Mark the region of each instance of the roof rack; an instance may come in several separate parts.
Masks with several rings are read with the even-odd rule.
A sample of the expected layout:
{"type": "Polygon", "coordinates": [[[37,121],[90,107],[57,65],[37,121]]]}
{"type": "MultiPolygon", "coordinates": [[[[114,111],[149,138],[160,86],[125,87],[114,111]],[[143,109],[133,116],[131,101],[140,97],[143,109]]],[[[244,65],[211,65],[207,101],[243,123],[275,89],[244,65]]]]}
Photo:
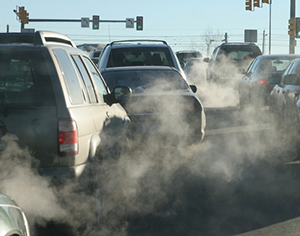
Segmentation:
{"type": "Polygon", "coordinates": [[[162,40],[148,40],[142,39],[140,40],[128,40],[114,41],[109,44],[109,45],[113,46],[111,45],[117,44],[128,43],[143,42],[154,42],[158,43],[156,42],[162,43],[166,45],[168,45],[166,41],[162,40]]]}
{"type": "Polygon", "coordinates": [[[68,45],[76,48],[76,46],[71,39],[67,36],[59,33],[48,31],[37,31],[33,33],[0,33],[0,43],[2,44],[15,43],[25,43],[37,45],[41,45],[58,44],[56,43],[68,45]]]}

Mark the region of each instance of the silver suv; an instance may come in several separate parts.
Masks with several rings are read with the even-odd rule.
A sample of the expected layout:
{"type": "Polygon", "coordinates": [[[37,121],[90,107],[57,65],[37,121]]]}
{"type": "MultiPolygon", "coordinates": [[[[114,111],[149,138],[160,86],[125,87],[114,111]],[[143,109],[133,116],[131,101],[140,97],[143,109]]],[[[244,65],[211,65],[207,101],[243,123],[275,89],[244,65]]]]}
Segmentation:
{"type": "Polygon", "coordinates": [[[126,112],[119,103],[118,97],[122,89],[130,98],[131,90],[127,87],[121,86],[114,88],[111,92],[94,64],[84,51],[77,48],[67,36],[52,32],[38,31],[34,33],[0,33],[0,135],[3,136],[12,134],[18,138],[20,147],[27,147],[39,162],[38,170],[42,176],[57,177],[72,177],[77,178],[89,175],[90,168],[96,160],[105,154],[116,155],[127,146],[127,128],[130,122],[126,112]]]}
{"type": "Polygon", "coordinates": [[[186,79],[185,73],[180,65],[179,61],[176,55],[166,41],[158,40],[125,40],[123,41],[114,41],[106,45],[100,55],[99,59],[98,68],[101,73],[108,68],[118,67],[141,66],[162,66],[173,67],[177,69],[182,75],[186,79]]]}
{"type": "Polygon", "coordinates": [[[206,70],[206,77],[208,82],[212,82],[224,84],[228,84],[238,89],[239,80],[244,76],[240,73],[246,70],[253,60],[258,56],[262,54],[260,48],[256,44],[252,43],[223,43],[215,48],[212,54],[211,59],[207,58],[204,58],[204,61],[209,63],[206,70]]]}

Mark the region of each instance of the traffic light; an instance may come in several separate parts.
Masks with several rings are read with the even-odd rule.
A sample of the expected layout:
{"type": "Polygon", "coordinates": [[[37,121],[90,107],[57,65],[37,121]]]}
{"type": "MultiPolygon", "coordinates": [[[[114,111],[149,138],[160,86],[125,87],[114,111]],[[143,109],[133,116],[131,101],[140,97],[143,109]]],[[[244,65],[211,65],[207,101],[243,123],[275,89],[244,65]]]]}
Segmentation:
{"type": "Polygon", "coordinates": [[[296,38],[300,38],[300,18],[296,18],[295,29],[295,36],[296,38]]]}
{"type": "Polygon", "coordinates": [[[288,29],[289,27],[288,35],[295,36],[296,24],[296,18],[291,19],[289,20],[289,24],[288,29]]]}
{"type": "Polygon", "coordinates": [[[27,24],[28,24],[29,20],[29,15],[25,9],[25,7],[19,7],[19,11],[18,16],[20,21],[21,20],[22,23],[27,24]]]}
{"type": "Polygon", "coordinates": [[[252,11],[253,7],[252,6],[252,0],[246,0],[246,10],[252,11]]]}
{"type": "Polygon", "coordinates": [[[136,30],[143,30],[143,17],[141,16],[137,16],[136,21],[136,30]]]}
{"type": "Polygon", "coordinates": [[[261,7],[261,0],[254,0],[254,7],[261,7]]]}
{"type": "Polygon", "coordinates": [[[266,3],[269,4],[270,2],[270,0],[262,0],[262,3],[266,3]]]}
{"type": "Polygon", "coordinates": [[[93,26],[92,27],[94,30],[99,29],[99,16],[97,15],[93,15],[93,26]]]}

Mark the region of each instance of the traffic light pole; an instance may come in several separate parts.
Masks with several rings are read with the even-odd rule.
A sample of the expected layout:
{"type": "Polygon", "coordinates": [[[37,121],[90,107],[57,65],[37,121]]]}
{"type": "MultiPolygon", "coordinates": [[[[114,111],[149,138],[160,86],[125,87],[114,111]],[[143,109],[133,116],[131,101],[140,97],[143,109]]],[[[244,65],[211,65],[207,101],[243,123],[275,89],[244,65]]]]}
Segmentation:
{"type": "MultiPolygon", "coordinates": [[[[289,54],[295,54],[295,37],[294,35],[290,35],[289,46],[289,54]]],[[[291,0],[290,5],[290,19],[295,19],[295,0],[291,0]]]]}

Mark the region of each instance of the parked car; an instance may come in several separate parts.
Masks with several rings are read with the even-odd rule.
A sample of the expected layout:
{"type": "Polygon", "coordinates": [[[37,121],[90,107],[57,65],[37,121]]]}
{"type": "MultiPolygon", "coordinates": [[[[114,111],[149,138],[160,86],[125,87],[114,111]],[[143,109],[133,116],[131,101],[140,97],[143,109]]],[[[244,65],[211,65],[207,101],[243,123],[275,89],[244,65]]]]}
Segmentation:
{"type": "Polygon", "coordinates": [[[30,236],[30,231],[27,219],[24,212],[23,211],[17,204],[13,199],[6,195],[2,194],[0,194],[0,235],[7,236],[30,236]]]}
{"type": "Polygon", "coordinates": [[[117,86],[128,86],[133,90],[131,99],[126,102],[124,106],[131,120],[131,128],[134,141],[139,137],[147,137],[148,134],[158,133],[157,138],[166,136],[171,137],[180,137],[188,143],[196,143],[202,141],[204,137],[206,124],[204,108],[201,102],[195,94],[197,88],[193,85],[189,86],[178,70],[172,67],[154,66],[137,66],[133,67],[127,67],[109,68],[102,72],[103,77],[110,88],[117,86]]]}
{"type": "Polygon", "coordinates": [[[299,132],[300,123],[300,101],[299,97],[300,93],[300,58],[293,60],[288,66],[285,71],[279,84],[274,86],[270,94],[270,109],[274,123],[273,124],[275,128],[279,130],[282,129],[284,130],[284,134],[292,136],[293,132],[294,134],[299,132]]]}
{"type": "Polygon", "coordinates": [[[94,49],[90,54],[90,56],[91,60],[95,63],[96,67],[99,61],[99,57],[102,51],[103,50],[98,50],[94,49]]]}
{"type": "Polygon", "coordinates": [[[60,178],[73,178],[81,182],[83,177],[87,186],[92,177],[91,168],[95,165],[95,161],[104,156],[116,157],[128,144],[127,130],[130,123],[127,113],[119,103],[124,101],[116,98],[115,93],[122,89],[130,98],[131,90],[127,87],[117,87],[110,90],[92,61],[82,50],[78,49],[75,45],[67,36],[52,32],[38,31],[34,33],[0,33],[0,135],[12,134],[17,137],[20,147],[27,147],[32,154],[33,159],[37,159],[39,163],[38,170],[41,176],[60,178]]]}
{"type": "Polygon", "coordinates": [[[183,77],[186,78],[176,55],[166,41],[158,40],[126,40],[122,41],[114,41],[108,44],[104,47],[103,51],[100,56],[99,61],[98,68],[101,73],[107,68],[117,67],[132,66],[160,66],[173,67],[180,71],[183,77]]]}
{"type": "Polygon", "coordinates": [[[237,88],[242,75],[240,72],[242,69],[246,70],[252,61],[258,56],[262,54],[260,48],[256,44],[252,43],[223,43],[215,48],[212,54],[211,60],[208,58],[204,58],[204,61],[209,63],[206,70],[206,77],[208,82],[212,82],[224,84],[224,83],[237,88]]]}
{"type": "Polygon", "coordinates": [[[177,50],[176,55],[179,61],[181,66],[184,69],[185,68],[188,61],[193,58],[202,58],[202,54],[198,51],[190,50],[186,50],[182,51],[178,51],[177,50]]]}
{"type": "Polygon", "coordinates": [[[276,54],[272,55],[262,55],[257,57],[251,64],[245,73],[239,84],[239,96],[240,106],[244,107],[250,104],[259,107],[269,105],[270,92],[272,91],[273,87],[281,81],[281,78],[286,68],[292,60],[300,56],[300,55],[288,54],[276,54]]]}

